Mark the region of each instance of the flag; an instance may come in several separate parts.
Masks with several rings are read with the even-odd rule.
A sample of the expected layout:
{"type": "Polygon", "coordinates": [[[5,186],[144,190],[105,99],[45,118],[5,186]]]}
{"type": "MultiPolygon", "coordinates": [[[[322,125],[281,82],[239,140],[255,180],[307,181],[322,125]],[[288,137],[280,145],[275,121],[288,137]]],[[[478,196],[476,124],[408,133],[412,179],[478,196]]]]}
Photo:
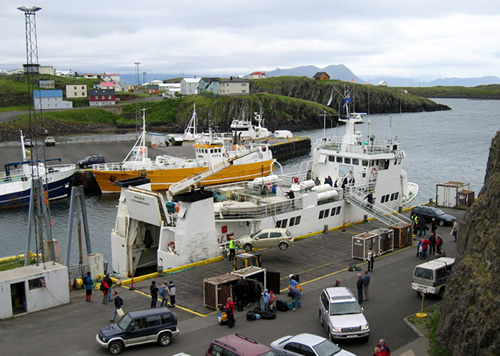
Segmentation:
{"type": "Polygon", "coordinates": [[[345,110],[345,107],[348,106],[346,105],[351,103],[351,101],[350,93],[348,90],[346,93],[345,101],[343,106],[343,110],[345,110]]]}
{"type": "Polygon", "coordinates": [[[330,97],[328,102],[326,106],[330,106],[331,103],[333,99],[333,89],[332,89],[330,97]]]}

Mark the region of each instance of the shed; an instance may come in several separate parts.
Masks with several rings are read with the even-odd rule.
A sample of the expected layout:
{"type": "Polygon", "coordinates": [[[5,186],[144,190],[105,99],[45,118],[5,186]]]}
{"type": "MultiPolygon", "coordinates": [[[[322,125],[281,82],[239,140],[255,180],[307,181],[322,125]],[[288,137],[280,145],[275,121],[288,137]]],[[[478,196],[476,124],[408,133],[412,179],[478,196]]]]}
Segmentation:
{"type": "Polygon", "coordinates": [[[470,184],[461,182],[450,181],[443,183],[436,185],[436,206],[455,208],[462,206],[468,207],[473,204],[474,198],[474,193],[470,191],[470,184]]]}
{"type": "Polygon", "coordinates": [[[0,320],[18,315],[34,312],[70,303],[69,289],[68,268],[61,264],[50,262],[45,262],[38,265],[32,265],[13,269],[0,272],[0,320]]]}
{"type": "Polygon", "coordinates": [[[312,77],[316,80],[330,80],[330,75],[328,73],[324,72],[318,72],[312,77]]]}
{"type": "Polygon", "coordinates": [[[150,144],[150,147],[163,147],[167,146],[167,139],[166,135],[158,133],[154,133],[148,132],[146,135],[146,142],[150,144]]]}

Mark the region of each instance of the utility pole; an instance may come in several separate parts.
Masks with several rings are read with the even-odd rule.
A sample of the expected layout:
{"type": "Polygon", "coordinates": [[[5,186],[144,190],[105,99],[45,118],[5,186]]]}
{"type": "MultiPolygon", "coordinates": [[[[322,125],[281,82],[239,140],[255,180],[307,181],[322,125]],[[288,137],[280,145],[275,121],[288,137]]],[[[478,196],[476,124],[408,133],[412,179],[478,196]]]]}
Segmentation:
{"type": "MultiPolygon", "coordinates": [[[[140,73],[139,68],[140,62],[135,62],[135,81],[135,91],[138,95],[140,91],[140,73]]],[[[138,105],[137,103],[135,112],[136,120],[136,133],[138,130],[138,124],[140,115],[140,111],[139,104],[138,105]]]]}
{"type": "MultiPolygon", "coordinates": [[[[26,64],[24,64],[24,74],[27,79],[27,84],[29,95],[29,121],[31,138],[34,144],[33,151],[27,159],[31,161],[31,182],[28,229],[28,234],[25,258],[25,266],[29,265],[32,229],[35,229],[36,251],[41,251],[42,255],[42,261],[45,262],[44,243],[44,230],[46,231],[48,240],[52,240],[51,216],[48,207],[48,186],[43,187],[43,178],[40,169],[37,145],[36,139],[43,128],[42,107],[41,94],[39,84],[40,77],[39,70],[36,22],[36,13],[42,8],[35,6],[28,8],[23,6],[17,8],[25,14],[26,42],[26,64]]],[[[45,153],[42,161],[45,162],[45,153]]],[[[37,254],[37,264],[38,262],[38,252],[37,254]]],[[[54,250],[52,254],[54,257],[54,250]]]]}

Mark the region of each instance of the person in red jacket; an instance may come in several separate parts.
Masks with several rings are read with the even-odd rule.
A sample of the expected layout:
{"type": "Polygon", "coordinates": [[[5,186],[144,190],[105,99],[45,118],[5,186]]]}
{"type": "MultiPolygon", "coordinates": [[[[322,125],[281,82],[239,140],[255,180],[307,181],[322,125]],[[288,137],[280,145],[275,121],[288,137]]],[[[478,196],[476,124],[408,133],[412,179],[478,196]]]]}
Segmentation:
{"type": "Polygon", "coordinates": [[[235,303],[234,302],[231,297],[228,297],[226,307],[225,305],[226,314],[227,312],[228,324],[229,328],[233,328],[235,323],[234,314],[235,303]]]}
{"type": "Polygon", "coordinates": [[[423,259],[427,259],[427,252],[430,244],[430,240],[426,238],[423,240],[422,241],[422,254],[421,258],[423,259]]]}
{"type": "Polygon", "coordinates": [[[391,355],[389,346],[388,345],[384,339],[380,339],[379,343],[376,347],[380,349],[380,354],[379,352],[378,356],[389,356],[391,355]]]}

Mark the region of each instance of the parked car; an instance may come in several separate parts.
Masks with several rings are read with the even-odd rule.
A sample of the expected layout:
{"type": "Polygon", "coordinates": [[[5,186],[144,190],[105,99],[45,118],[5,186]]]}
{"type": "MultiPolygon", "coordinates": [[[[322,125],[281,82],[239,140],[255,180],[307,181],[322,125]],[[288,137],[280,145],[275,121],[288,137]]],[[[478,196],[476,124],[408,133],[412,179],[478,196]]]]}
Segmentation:
{"type": "Polygon", "coordinates": [[[170,344],[173,336],[177,336],[180,332],[177,326],[177,318],[175,314],[166,308],[155,308],[129,312],[117,323],[101,328],[96,337],[97,342],[102,346],[108,349],[109,354],[117,355],[121,353],[125,347],[147,343],[157,343],[162,346],[166,346],[170,344]]]}
{"type": "Polygon", "coordinates": [[[80,168],[87,168],[92,165],[95,164],[105,163],[105,160],[103,156],[101,155],[90,155],[92,156],[88,156],[82,160],[78,161],[77,163],[80,168]]]}
{"type": "Polygon", "coordinates": [[[25,138],[24,141],[24,147],[33,147],[34,145],[32,139],[28,138],[25,138]]]}
{"type": "Polygon", "coordinates": [[[319,315],[320,321],[327,332],[329,340],[341,339],[362,338],[368,341],[370,333],[370,327],[363,313],[363,309],[359,304],[357,300],[349,289],[345,287],[332,287],[323,289],[319,302],[319,315]]]}
{"type": "Polygon", "coordinates": [[[420,293],[438,295],[442,298],[444,294],[446,283],[451,272],[451,270],[455,262],[455,258],[445,257],[440,257],[440,258],[418,265],[415,267],[412,278],[412,288],[420,297],[420,293]]]}
{"type": "Polygon", "coordinates": [[[44,141],[45,146],[55,146],[56,144],[56,143],[55,139],[51,136],[47,136],[44,141]]]}
{"type": "Polygon", "coordinates": [[[275,356],[275,353],[267,346],[260,344],[256,341],[240,334],[232,334],[213,340],[204,356],[230,356],[275,356]]]}
{"type": "Polygon", "coordinates": [[[267,229],[262,229],[252,234],[243,236],[235,240],[238,247],[243,248],[248,252],[249,252],[254,248],[279,247],[282,250],[286,250],[291,244],[292,246],[294,240],[291,233],[287,229],[283,228],[269,228],[267,229]]]}
{"type": "Polygon", "coordinates": [[[430,206],[418,206],[412,209],[411,214],[414,214],[425,219],[429,224],[432,220],[434,217],[440,226],[448,225],[452,225],[454,220],[456,220],[456,217],[446,213],[441,209],[430,206]]]}
{"type": "Polygon", "coordinates": [[[271,349],[279,356],[309,355],[326,356],[334,355],[339,356],[355,356],[354,354],[343,349],[326,338],[307,333],[303,333],[295,336],[286,336],[276,340],[271,343],[271,349]]]}

